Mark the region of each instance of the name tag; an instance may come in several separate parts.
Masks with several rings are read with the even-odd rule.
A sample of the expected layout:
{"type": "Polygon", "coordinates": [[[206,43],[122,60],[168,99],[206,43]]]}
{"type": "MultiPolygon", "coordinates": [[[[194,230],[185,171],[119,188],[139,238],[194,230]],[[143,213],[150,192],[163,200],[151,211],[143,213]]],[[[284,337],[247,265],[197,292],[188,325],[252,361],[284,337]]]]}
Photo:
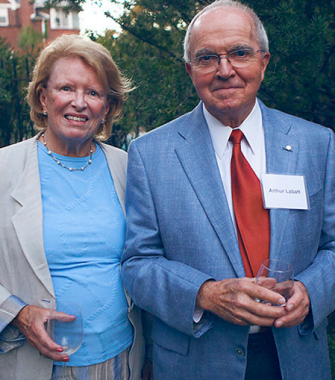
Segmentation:
{"type": "Polygon", "coordinates": [[[309,206],[307,197],[305,180],[304,176],[286,175],[265,174],[262,178],[262,186],[264,207],[268,209],[272,208],[287,209],[309,210],[309,206]]]}

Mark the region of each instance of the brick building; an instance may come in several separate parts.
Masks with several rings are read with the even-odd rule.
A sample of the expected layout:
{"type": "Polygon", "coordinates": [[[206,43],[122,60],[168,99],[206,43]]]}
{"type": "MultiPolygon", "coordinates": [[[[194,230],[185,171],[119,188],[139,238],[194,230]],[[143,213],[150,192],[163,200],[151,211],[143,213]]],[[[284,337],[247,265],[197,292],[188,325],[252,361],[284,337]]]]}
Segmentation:
{"type": "Polygon", "coordinates": [[[33,30],[41,33],[45,42],[51,41],[60,35],[66,33],[71,33],[79,34],[79,18],[77,12],[69,12],[67,15],[64,11],[65,1],[57,6],[57,8],[46,9],[44,6],[45,0],[35,0],[34,4],[30,4],[31,0],[0,0],[0,37],[5,38],[10,43],[13,48],[17,48],[19,44],[21,32],[28,26],[33,30]]]}

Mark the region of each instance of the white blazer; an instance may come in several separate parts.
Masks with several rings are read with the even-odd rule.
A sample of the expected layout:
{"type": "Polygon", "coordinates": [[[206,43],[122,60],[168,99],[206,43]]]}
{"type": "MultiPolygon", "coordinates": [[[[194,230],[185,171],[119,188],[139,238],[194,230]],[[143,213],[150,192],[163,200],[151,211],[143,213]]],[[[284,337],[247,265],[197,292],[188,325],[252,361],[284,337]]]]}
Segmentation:
{"type": "MultiPolygon", "coordinates": [[[[37,137],[0,149],[0,297],[0,326],[8,325],[18,312],[8,298],[11,295],[15,295],[27,303],[43,307],[55,305],[55,296],[43,244],[41,193],[37,149],[37,137]]],[[[10,350],[6,353],[0,354],[0,380],[46,380],[51,378],[53,361],[40,356],[38,351],[25,342],[22,347],[10,350]]],[[[102,148],[107,160],[119,200],[124,210],[127,156],[126,152],[102,143],[102,148]]],[[[140,310],[135,307],[127,295],[129,303],[129,318],[135,327],[135,340],[130,353],[130,360],[131,380],[140,380],[144,354],[140,310]]],[[[6,349],[6,342],[1,342],[5,337],[6,328],[0,335],[0,342],[6,349]]]]}

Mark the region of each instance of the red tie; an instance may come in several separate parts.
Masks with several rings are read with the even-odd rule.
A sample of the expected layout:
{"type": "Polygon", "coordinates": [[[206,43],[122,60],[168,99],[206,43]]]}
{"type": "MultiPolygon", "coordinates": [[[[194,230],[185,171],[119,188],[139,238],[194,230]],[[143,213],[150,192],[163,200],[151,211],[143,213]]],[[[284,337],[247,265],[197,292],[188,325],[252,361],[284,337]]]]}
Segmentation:
{"type": "Polygon", "coordinates": [[[269,257],[270,233],[270,227],[269,212],[263,206],[260,182],[256,175],[242,153],[240,144],[244,135],[239,129],[231,132],[230,140],[234,143],[231,164],[232,197],[236,223],[239,245],[245,271],[247,277],[255,277],[262,262],[269,257]]]}

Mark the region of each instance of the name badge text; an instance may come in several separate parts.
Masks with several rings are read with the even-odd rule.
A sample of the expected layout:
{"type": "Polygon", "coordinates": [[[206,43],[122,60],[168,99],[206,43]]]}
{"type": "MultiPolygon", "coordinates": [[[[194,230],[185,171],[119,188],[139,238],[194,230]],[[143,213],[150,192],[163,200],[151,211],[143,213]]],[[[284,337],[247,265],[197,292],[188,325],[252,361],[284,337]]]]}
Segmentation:
{"type": "Polygon", "coordinates": [[[304,176],[268,174],[265,174],[262,178],[262,186],[264,207],[268,209],[272,208],[291,209],[308,210],[309,208],[308,199],[306,189],[305,179],[304,176]]]}

